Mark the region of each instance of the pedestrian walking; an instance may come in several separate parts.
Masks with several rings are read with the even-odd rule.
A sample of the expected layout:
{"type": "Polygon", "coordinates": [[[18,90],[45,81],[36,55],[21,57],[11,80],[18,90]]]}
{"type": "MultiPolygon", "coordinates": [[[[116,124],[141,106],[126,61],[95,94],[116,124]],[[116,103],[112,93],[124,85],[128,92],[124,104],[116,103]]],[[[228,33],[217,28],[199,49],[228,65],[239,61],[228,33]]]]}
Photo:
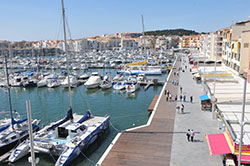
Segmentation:
{"type": "Polygon", "coordinates": [[[179,76],[179,72],[177,72],[176,75],[179,76]]]}
{"type": "Polygon", "coordinates": [[[168,89],[166,93],[167,93],[167,94],[168,96],[170,92],[169,91],[168,89]]]}
{"type": "Polygon", "coordinates": [[[175,95],[175,101],[179,100],[178,99],[178,95],[175,95]]]}
{"type": "Polygon", "coordinates": [[[165,88],[164,93],[165,96],[167,94],[167,90],[165,88]]]}
{"type": "Polygon", "coordinates": [[[182,87],[180,85],[180,91],[182,94],[182,87]]]}
{"type": "Polygon", "coordinates": [[[182,95],[180,95],[180,101],[182,101],[182,95]]]}
{"type": "Polygon", "coordinates": [[[170,92],[169,94],[169,101],[173,100],[172,99],[172,96],[170,92]]]}
{"type": "Polygon", "coordinates": [[[174,72],[174,76],[176,76],[176,72],[174,72]]]}
{"type": "Polygon", "coordinates": [[[188,142],[190,141],[190,130],[189,128],[186,134],[188,142]]]}
{"type": "Polygon", "coordinates": [[[169,96],[167,92],[166,97],[166,103],[169,99],[169,96]]]}
{"type": "Polygon", "coordinates": [[[181,108],[181,113],[184,113],[184,105],[182,103],[181,108]]]}
{"type": "Polygon", "coordinates": [[[186,95],[183,96],[183,101],[186,102],[186,95]]]}
{"type": "Polygon", "coordinates": [[[193,100],[193,96],[190,96],[190,101],[192,104],[193,100]]]}
{"type": "Polygon", "coordinates": [[[194,134],[193,128],[190,132],[191,142],[193,142],[194,141],[194,137],[195,133],[194,134]]]}

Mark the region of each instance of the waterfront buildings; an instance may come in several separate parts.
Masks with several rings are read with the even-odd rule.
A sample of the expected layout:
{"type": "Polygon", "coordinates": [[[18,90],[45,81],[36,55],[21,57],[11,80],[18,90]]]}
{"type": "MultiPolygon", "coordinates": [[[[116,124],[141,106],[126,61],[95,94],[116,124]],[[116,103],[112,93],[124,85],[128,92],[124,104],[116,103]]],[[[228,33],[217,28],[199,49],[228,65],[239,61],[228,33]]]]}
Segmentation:
{"type": "MultiPolygon", "coordinates": [[[[232,72],[238,75],[248,71],[249,61],[249,42],[250,38],[249,34],[250,26],[250,20],[246,20],[232,25],[229,27],[218,30],[219,31],[209,33],[205,35],[200,35],[199,45],[198,49],[199,49],[201,54],[205,55],[208,59],[213,60],[219,60],[222,62],[222,66],[223,66],[232,72]]],[[[189,44],[185,44],[190,48],[194,48],[189,44]]],[[[188,43],[186,40],[182,42],[184,43],[188,43]]]]}
{"type": "MultiPolygon", "coordinates": [[[[250,20],[245,20],[247,21],[238,22],[228,27],[220,29],[215,32],[212,32],[204,35],[200,35],[199,46],[197,49],[199,49],[200,53],[207,57],[208,60],[220,61],[223,63],[216,70],[216,86],[214,86],[214,67],[210,66],[203,69],[203,66],[198,70],[203,77],[208,88],[206,91],[208,93],[216,99],[215,103],[216,107],[217,117],[220,122],[220,127],[224,132],[223,136],[225,141],[224,142],[229,148],[228,152],[222,150],[219,154],[233,154],[237,160],[239,153],[240,133],[242,110],[242,104],[243,100],[242,97],[244,92],[243,87],[245,76],[249,77],[250,62],[249,58],[250,52],[249,48],[250,34],[250,20]]],[[[250,127],[249,107],[250,109],[249,100],[250,100],[249,91],[250,85],[247,83],[245,116],[243,132],[242,163],[249,164],[250,156],[250,138],[249,131],[250,127]]],[[[209,137],[207,141],[212,141],[209,137]]]]}

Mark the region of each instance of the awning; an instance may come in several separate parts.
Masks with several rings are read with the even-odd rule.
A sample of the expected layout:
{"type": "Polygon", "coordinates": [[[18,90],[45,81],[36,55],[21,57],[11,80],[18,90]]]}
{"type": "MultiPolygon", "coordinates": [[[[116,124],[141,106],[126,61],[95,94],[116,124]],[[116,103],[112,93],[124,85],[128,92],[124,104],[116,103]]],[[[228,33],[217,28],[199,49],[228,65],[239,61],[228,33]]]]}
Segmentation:
{"type": "Polygon", "coordinates": [[[208,100],[210,100],[209,96],[207,95],[201,95],[200,98],[201,101],[208,100]]]}
{"type": "Polygon", "coordinates": [[[210,155],[223,154],[225,154],[232,153],[230,149],[227,141],[224,135],[224,133],[219,133],[221,134],[212,134],[206,135],[207,142],[209,147],[210,153],[210,155]]]}
{"type": "MultiPolygon", "coordinates": [[[[250,164],[250,155],[241,155],[241,163],[250,164]]],[[[237,160],[239,157],[239,155],[237,155],[237,160]]]]}

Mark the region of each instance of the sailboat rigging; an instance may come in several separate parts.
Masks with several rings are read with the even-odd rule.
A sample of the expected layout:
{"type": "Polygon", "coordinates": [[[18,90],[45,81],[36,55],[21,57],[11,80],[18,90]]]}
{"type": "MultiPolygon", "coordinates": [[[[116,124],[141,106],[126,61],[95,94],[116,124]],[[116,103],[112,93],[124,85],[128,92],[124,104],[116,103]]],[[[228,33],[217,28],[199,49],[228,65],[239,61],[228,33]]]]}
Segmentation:
{"type": "MultiPolygon", "coordinates": [[[[8,123],[3,126],[1,125],[0,132],[0,156],[6,153],[16,146],[19,142],[25,139],[28,135],[28,130],[29,132],[28,126],[27,119],[16,119],[15,121],[13,114],[13,110],[12,106],[10,89],[8,68],[7,63],[7,58],[5,54],[4,56],[6,81],[7,83],[8,96],[10,113],[10,118],[11,119],[7,120],[9,123],[8,123]]],[[[36,118],[32,123],[33,130],[34,132],[38,130],[39,128],[38,126],[39,122],[36,118]]],[[[2,47],[2,56],[4,52],[2,47]]],[[[6,120],[5,118],[3,121],[7,121],[6,120]]],[[[1,123],[2,119],[0,122],[0,125],[1,123]]]]}
{"type": "MultiPolygon", "coordinates": [[[[67,65],[68,87],[69,93],[70,107],[68,111],[66,116],[62,119],[56,122],[49,124],[39,131],[34,135],[34,149],[40,153],[44,153],[55,156],[59,156],[55,164],[57,166],[62,166],[67,165],[79,155],[82,151],[87,149],[109,126],[109,116],[102,117],[92,116],[89,110],[83,115],[72,114],[73,109],[72,104],[71,89],[71,85],[69,75],[69,63],[67,42],[66,37],[65,14],[64,4],[64,0],[61,0],[62,6],[63,23],[64,33],[64,46],[66,57],[67,65]]],[[[30,146],[29,142],[30,141],[26,140],[15,149],[11,154],[9,158],[9,162],[14,162],[23,157],[29,152],[30,146]]]]}

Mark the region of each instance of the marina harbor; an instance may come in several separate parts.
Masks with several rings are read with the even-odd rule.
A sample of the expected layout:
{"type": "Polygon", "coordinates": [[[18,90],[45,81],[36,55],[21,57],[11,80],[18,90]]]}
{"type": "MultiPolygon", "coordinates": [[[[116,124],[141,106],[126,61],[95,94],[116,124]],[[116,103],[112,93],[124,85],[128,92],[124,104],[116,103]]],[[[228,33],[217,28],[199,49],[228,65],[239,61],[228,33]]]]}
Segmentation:
{"type": "Polygon", "coordinates": [[[249,47],[250,35],[250,15],[248,19],[250,1],[237,0],[216,1],[216,5],[211,1],[166,1],[159,0],[143,2],[135,1],[89,1],[51,0],[36,1],[28,0],[26,1],[2,1],[0,7],[1,26],[0,31],[0,166],[196,166],[250,166],[250,51],[249,47]]]}

